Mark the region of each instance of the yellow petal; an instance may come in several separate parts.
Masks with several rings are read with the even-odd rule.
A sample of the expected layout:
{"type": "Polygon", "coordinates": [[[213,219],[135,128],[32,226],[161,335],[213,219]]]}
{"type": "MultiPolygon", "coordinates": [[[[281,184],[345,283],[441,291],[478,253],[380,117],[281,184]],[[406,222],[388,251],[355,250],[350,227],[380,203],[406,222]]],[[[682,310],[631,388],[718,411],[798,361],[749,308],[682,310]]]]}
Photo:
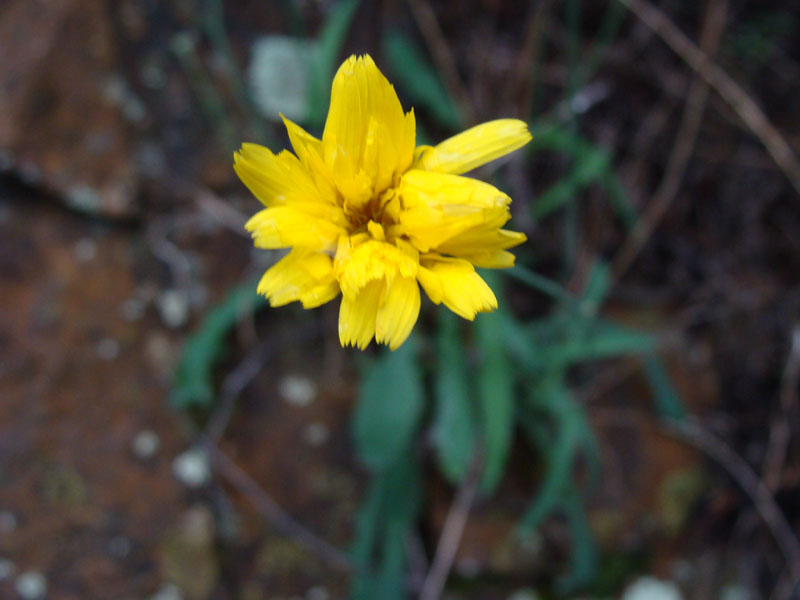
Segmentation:
{"type": "MultiPolygon", "coordinates": [[[[442,292],[442,302],[452,311],[465,319],[473,320],[477,312],[488,312],[497,308],[497,300],[491,289],[475,271],[471,263],[463,259],[453,259],[440,257],[435,259],[423,259],[422,264],[430,273],[440,281],[442,292]]],[[[427,294],[428,287],[424,286],[427,294]]]]}
{"type": "MultiPolygon", "coordinates": [[[[415,132],[413,113],[405,114],[393,87],[381,73],[368,55],[361,57],[352,56],[343,63],[337,72],[332,85],[331,102],[322,139],[323,156],[341,193],[347,198],[352,194],[354,186],[351,180],[367,178],[372,193],[376,194],[384,190],[395,176],[405,171],[413,159],[415,132]]],[[[364,184],[359,182],[354,189],[361,190],[364,184]]]]}
{"type": "Polygon", "coordinates": [[[444,296],[444,292],[443,283],[440,277],[432,271],[421,264],[418,269],[417,279],[428,297],[435,304],[440,304],[444,296]]]}
{"type": "Polygon", "coordinates": [[[493,186],[470,178],[447,174],[428,172],[415,169],[407,172],[402,177],[398,191],[403,209],[397,214],[397,222],[390,230],[390,234],[397,237],[405,236],[422,252],[427,252],[438,247],[458,235],[474,229],[496,230],[509,220],[510,214],[508,208],[511,199],[493,186]]]}
{"type": "Polygon", "coordinates": [[[324,194],[317,188],[313,178],[299,160],[287,150],[275,155],[267,148],[254,144],[243,144],[239,152],[234,153],[234,169],[242,181],[259,200],[268,207],[297,203],[301,204],[316,203],[335,203],[335,198],[324,194]]]}
{"type": "Polygon", "coordinates": [[[462,256],[476,267],[501,269],[514,267],[515,259],[514,254],[504,250],[496,250],[492,251],[482,252],[462,256]]]}
{"type": "Polygon", "coordinates": [[[368,240],[355,247],[351,247],[345,252],[341,243],[337,251],[336,262],[337,275],[344,294],[353,297],[370,282],[378,280],[386,280],[390,283],[396,278],[416,278],[419,262],[418,254],[407,244],[400,247],[388,243],[375,240],[368,240]]]}
{"type": "Polygon", "coordinates": [[[323,160],[322,142],[307,132],[300,126],[281,115],[291,143],[298,158],[312,176],[318,189],[326,196],[333,197],[335,193],[332,175],[323,160]]]}
{"type": "Polygon", "coordinates": [[[325,254],[304,252],[293,249],[289,254],[272,266],[264,275],[259,283],[257,291],[269,299],[271,306],[280,306],[299,299],[305,308],[313,308],[333,299],[339,292],[339,287],[334,275],[333,265],[331,257],[325,254]]]}
{"type": "MultiPolygon", "coordinates": [[[[335,248],[340,236],[346,233],[342,226],[338,225],[331,219],[316,216],[292,206],[279,206],[261,210],[248,220],[245,227],[252,234],[256,247],[274,249],[296,246],[304,248],[325,251],[331,251],[335,248]]],[[[331,208],[331,212],[335,214],[335,210],[331,208]]]]}
{"type": "Polygon", "coordinates": [[[465,257],[478,254],[503,250],[519,245],[527,239],[525,234],[508,230],[479,226],[463,232],[446,241],[437,248],[437,252],[458,257],[465,257]]]}
{"type": "Polygon", "coordinates": [[[363,350],[369,343],[375,334],[377,312],[384,288],[383,280],[370,282],[354,296],[343,295],[339,315],[339,338],[342,346],[353,345],[363,350]]]}
{"type": "Polygon", "coordinates": [[[532,137],[525,122],[515,119],[501,119],[478,125],[446,140],[433,148],[422,153],[414,167],[425,170],[456,174],[462,174],[520,148],[529,142],[532,137]]]}
{"type": "Polygon", "coordinates": [[[414,278],[398,277],[385,287],[383,300],[377,313],[375,338],[378,343],[388,344],[391,350],[395,350],[408,338],[418,317],[420,308],[420,297],[419,286],[414,278]]]}

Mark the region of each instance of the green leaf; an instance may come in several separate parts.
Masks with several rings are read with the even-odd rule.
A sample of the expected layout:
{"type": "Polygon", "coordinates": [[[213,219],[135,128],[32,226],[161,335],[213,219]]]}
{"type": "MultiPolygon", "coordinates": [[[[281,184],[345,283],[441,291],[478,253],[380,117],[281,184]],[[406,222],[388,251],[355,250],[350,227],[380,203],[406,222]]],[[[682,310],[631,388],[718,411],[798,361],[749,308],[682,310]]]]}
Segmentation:
{"type": "Polygon", "coordinates": [[[565,315],[551,320],[545,320],[547,327],[534,327],[531,331],[534,346],[548,349],[543,358],[548,369],[565,368],[575,363],[627,355],[649,353],[653,351],[654,341],[651,335],[617,325],[611,322],[597,319],[586,319],[580,320],[574,316],[565,315]]]}
{"type": "Polygon", "coordinates": [[[526,412],[523,422],[523,426],[531,439],[545,458],[547,466],[543,480],[534,500],[523,516],[518,527],[518,534],[525,537],[534,531],[545,517],[558,507],[571,483],[573,466],[577,449],[580,441],[578,423],[576,419],[568,417],[561,406],[570,403],[569,393],[559,378],[548,377],[538,385],[530,387],[527,399],[530,406],[544,408],[555,421],[555,430],[543,435],[540,412],[526,412]]]}
{"type": "Polygon", "coordinates": [[[588,585],[595,579],[597,572],[598,554],[596,546],[579,492],[574,489],[568,492],[563,501],[563,511],[566,516],[572,542],[572,548],[570,554],[570,564],[568,573],[556,581],[556,589],[561,594],[568,594],[588,585]]]}
{"type": "Polygon", "coordinates": [[[389,32],[383,42],[383,50],[395,80],[401,85],[415,105],[425,107],[441,125],[454,130],[459,129],[462,122],[462,116],[457,106],[442,83],[437,72],[430,64],[424,54],[410,38],[400,32],[389,32]]]}
{"type": "Polygon", "coordinates": [[[350,597],[355,600],[371,600],[375,598],[400,600],[406,597],[405,574],[407,537],[419,515],[422,504],[422,477],[419,465],[411,452],[407,452],[398,458],[397,462],[381,471],[373,478],[365,501],[357,516],[356,523],[356,536],[352,554],[358,567],[354,577],[353,588],[350,597]]]}
{"type": "MultiPolygon", "coordinates": [[[[481,481],[481,488],[488,493],[492,492],[501,480],[509,454],[514,424],[514,373],[507,354],[504,336],[506,315],[502,308],[493,313],[478,315],[476,322],[476,335],[482,358],[477,374],[477,383],[484,437],[484,468],[481,481]]],[[[494,273],[482,273],[487,282],[497,293],[500,306],[505,305],[500,290],[499,279],[494,273]]]]}
{"type": "Polygon", "coordinates": [[[522,365],[529,374],[541,369],[544,363],[542,350],[547,350],[538,348],[531,341],[532,336],[528,335],[523,325],[514,318],[507,318],[503,323],[506,346],[510,357],[522,365]]]}
{"type": "Polygon", "coordinates": [[[446,310],[439,316],[438,350],[439,362],[435,375],[434,386],[436,403],[432,437],[436,448],[439,466],[446,478],[452,482],[460,481],[468,470],[473,453],[475,440],[475,416],[471,405],[466,362],[460,338],[458,317],[446,310]]]}
{"type": "Polygon", "coordinates": [[[359,0],[342,0],[336,3],[322,29],[318,39],[317,55],[312,65],[309,83],[309,114],[308,121],[311,126],[320,127],[324,124],[328,109],[331,84],[335,69],[338,64],[340,52],[359,4],[359,0]]]}
{"type": "Polygon", "coordinates": [[[181,358],[174,375],[170,395],[170,403],[175,409],[206,408],[212,405],[215,395],[213,385],[213,374],[215,365],[225,356],[227,349],[225,341],[228,335],[242,317],[266,305],[266,299],[256,293],[257,281],[248,281],[229,292],[222,302],[209,311],[199,326],[185,342],[181,358]]]}
{"type": "Polygon", "coordinates": [[[371,365],[363,380],[353,420],[353,430],[356,448],[362,461],[371,469],[381,469],[395,462],[400,454],[408,447],[417,428],[424,406],[424,395],[421,372],[417,362],[417,344],[412,336],[399,348],[393,352],[386,350],[371,365]]]}
{"type": "Polygon", "coordinates": [[[550,513],[563,508],[565,498],[576,486],[573,476],[573,468],[580,453],[586,461],[591,473],[596,479],[599,475],[599,453],[595,436],[582,407],[574,401],[564,382],[563,371],[544,375],[528,386],[525,405],[520,412],[520,421],[527,436],[538,452],[542,454],[546,464],[545,472],[540,488],[517,528],[520,536],[529,535],[550,513]]]}
{"type": "Polygon", "coordinates": [[[611,284],[611,273],[607,264],[601,260],[597,260],[593,266],[582,295],[582,304],[586,314],[593,315],[605,299],[611,284]]]}
{"type": "Polygon", "coordinates": [[[686,418],[686,409],[674,387],[661,361],[654,355],[649,355],[645,360],[645,373],[653,393],[657,412],[663,418],[680,420],[686,418]]]}

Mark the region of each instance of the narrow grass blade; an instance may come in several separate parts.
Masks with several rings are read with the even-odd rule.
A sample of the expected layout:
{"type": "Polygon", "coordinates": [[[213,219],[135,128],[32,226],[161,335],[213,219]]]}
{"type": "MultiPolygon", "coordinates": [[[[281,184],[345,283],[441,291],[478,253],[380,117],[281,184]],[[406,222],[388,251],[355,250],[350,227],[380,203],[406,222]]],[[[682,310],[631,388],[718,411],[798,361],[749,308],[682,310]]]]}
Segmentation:
{"type": "Polygon", "coordinates": [[[687,413],[684,405],[674,387],[660,359],[654,355],[649,355],[644,362],[646,376],[653,392],[656,411],[663,418],[680,420],[685,418],[687,413]]]}

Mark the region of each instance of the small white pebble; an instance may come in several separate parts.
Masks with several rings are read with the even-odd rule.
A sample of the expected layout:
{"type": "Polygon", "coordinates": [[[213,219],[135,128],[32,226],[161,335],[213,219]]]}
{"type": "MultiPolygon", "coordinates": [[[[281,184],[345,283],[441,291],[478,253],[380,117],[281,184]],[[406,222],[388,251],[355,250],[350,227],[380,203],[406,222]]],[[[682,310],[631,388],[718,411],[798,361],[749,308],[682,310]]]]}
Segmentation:
{"type": "Polygon", "coordinates": [[[34,164],[30,162],[22,162],[17,165],[17,173],[22,181],[25,185],[36,186],[41,180],[41,170],[34,164]]]}
{"type": "Polygon", "coordinates": [[[139,320],[143,317],[145,310],[145,303],[141,300],[137,298],[130,298],[124,302],[121,307],[121,313],[124,319],[128,321],[135,321],[139,320]]]}
{"type": "Polygon", "coordinates": [[[303,438],[305,442],[311,446],[318,447],[325,443],[329,438],[329,429],[323,422],[312,422],[306,426],[303,432],[303,438]]]}
{"type": "Polygon", "coordinates": [[[677,560],[671,565],[670,572],[670,577],[677,582],[687,584],[691,582],[695,574],[694,564],[687,560],[677,560]]]}
{"type": "Polygon", "coordinates": [[[13,155],[9,152],[5,150],[0,150],[0,171],[6,171],[11,170],[14,166],[16,161],[13,155]]]}
{"type": "Polygon", "coordinates": [[[147,460],[152,458],[157,453],[160,446],[160,440],[157,434],[151,430],[146,429],[137,433],[132,442],[132,449],[135,456],[142,460],[147,460]]]}
{"type": "Polygon", "coordinates": [[[13,532],[16,528],[18,523],[18,519],[14,513],[8,510],[2,510],[0,513],[0,533],[9,533],[13,532]]]}
{"type": "Polygon", "coordinates": [[[536,592],[528,588],[516,590],[506,600],[538,600],[540,597],[536,592]]]}
{"type": "Polygon", "coordinates": [[[316,385],[310,379],[293,375],[289,375],[282,378],[279,383],[278,388],[279,393],[289,405],[301,407],[307,406],[315,399],[317,392],[316,385]]]}
{"type": "Polygon", "coordinates": [[[42,573],[35,571],[26,571],[18,576],[15,582],[15,588],[19,596],[25,600],[40,600],[46,597],[47,589],[47,581],[45,577],[42,573]]]}
{"type": "Polygon", "coordinates": [[[672,582],[667,582],[648,576],[637,579],[634,583],[627,587],[623,595],[622,600],[682,600],[682,596],[678,587],[672,582]]]}
{"type": "Polygon", "coordinates": [[[457,561],[455,567],[458,574],[468,578],[475,577],[480,572],[481,564],[479,560],[473,557],[466,556],[457,561]]]}
{"type": "Polygon", "coordinates": [[[150,597],[150,600],[183,600],[184,596],[179,588],[172,584],[167,584],[163,586],[150,597]]]}
{"type": "Polygon", "coordinates": [[[198,488],[203,486],[209,481],[211,473],[209,460],[206,452],[199,448],[193,448],[177,456],[172,463],[172,467],[173,473],[178,480],[188,487],[193,488],[198,488]]]}
{"type": "Polygon", "coordinates": [[[74,255],[76,260],[81,263],[87,263],[94,259],[97,253],[97,244],[92,238],[82,238],[74,245],[74,255]]]}
{"type": "Polygon", "coordinates": [[[130,540],[125,536],[119,535],[121,536],[116,536],[109,541],[108,548],[110,554],[116,558],[124,558],[129,555],[132,545],[130,540]]]}
{"type": "Polygon", "coordinates": [[[0,581],[4,581],[10,578],[14,574],[15,570],[15,564],[10,559],[0,558],[0,581]]]}
{"type": "Polygon", "coordinates": [[[178,328],[185,324],[188,319],[189,308],[188,295],[183,291],[171,289],[161,293],[157,299],[157,306],[161,317],[165,324],[172,328],[178,328]]]}
{"type": "Polygon", "coordinates": [[[318,585],[312,587],[306,592],[305,597],[306,600],[330,600],[330,594],[328,590],[322,586],[318,585]]]}
{"type": "Polygon", "coordinates": [[[731,584],[723,588],[720,595],[720,600],[753,600],[756,596],[749,590],[743,586],[731,584]]]}
{"type": "Polygon", "coordinates": [[[112,361],[118,357],[120,350],[120,345],[118,341],[112,338],[104,338],[97,343],[96,350],[98,357],[103,360],[112,361]]]}

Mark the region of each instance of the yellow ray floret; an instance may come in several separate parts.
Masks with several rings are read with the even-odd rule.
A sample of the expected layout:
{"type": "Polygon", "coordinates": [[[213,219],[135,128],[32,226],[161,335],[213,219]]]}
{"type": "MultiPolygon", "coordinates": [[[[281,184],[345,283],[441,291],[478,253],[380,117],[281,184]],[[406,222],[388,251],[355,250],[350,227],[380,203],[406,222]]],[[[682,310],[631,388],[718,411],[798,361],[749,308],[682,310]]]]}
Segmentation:
{"type": "Polygon", "coordinates": [[[244,183],[266,207],[251,218],[246,226],[258,248],[291,248],[291,252],[266,272],[257,289],[274,307],[298,300],[307,309],[326,303],[341,293],[339,335],[341,344],[365,348],[373,339],[394,349],[407,340],[420,312],[420,285],[434,304],[443,304],[466,320],[497,308],[497,298],[474,267],[505,268],[513,266],[515,256],[507,250],[525,241],[523,233],[502,229],[509,219],[511,198],[493,186],[462,175],[523,146],[532,138],[524,121],[503,119],[478,125],[435,146],[415,147],[415,120],[413,110],[405,112],[393,88],[368,56],[351,56],[338,69],[332,85],[331,104],[321,140],[287,119],[283,119],[295,154],[285,151],[275,154],[261,146],[246,143],[234,156],[234,168],[244,183]]]}

